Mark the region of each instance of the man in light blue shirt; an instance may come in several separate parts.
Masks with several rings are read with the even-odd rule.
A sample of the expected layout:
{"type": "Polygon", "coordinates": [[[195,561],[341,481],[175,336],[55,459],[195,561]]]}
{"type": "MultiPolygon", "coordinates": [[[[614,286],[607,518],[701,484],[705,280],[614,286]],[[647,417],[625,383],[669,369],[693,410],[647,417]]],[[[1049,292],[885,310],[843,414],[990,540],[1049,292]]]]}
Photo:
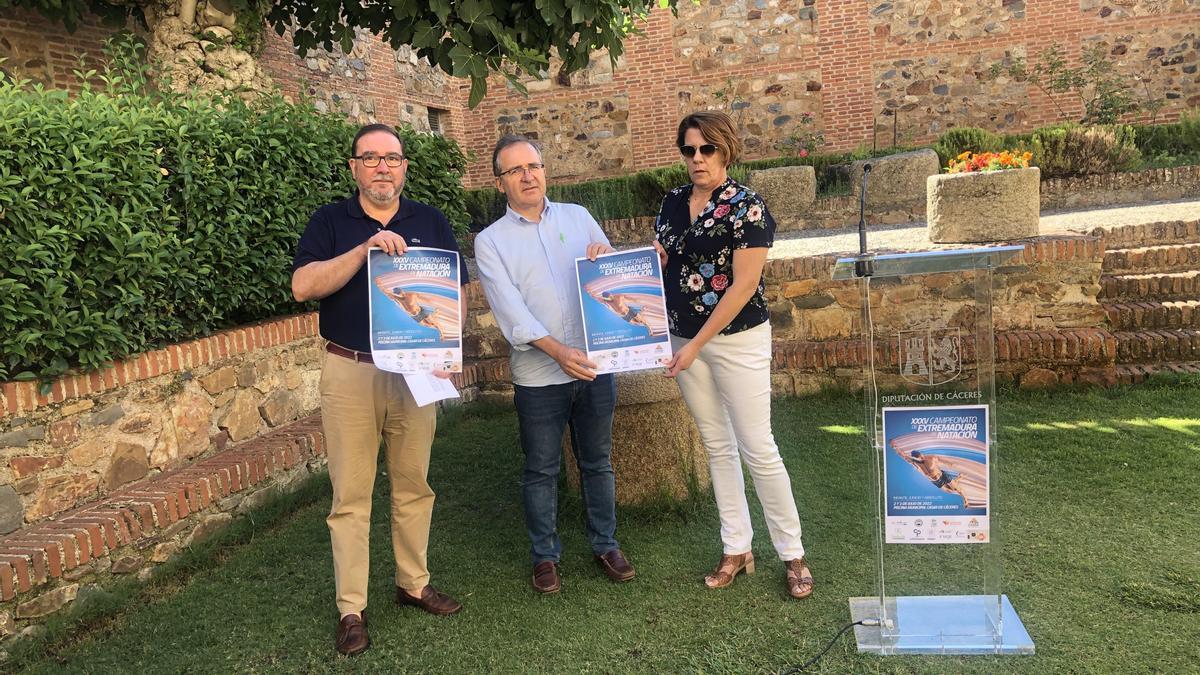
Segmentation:
{"type": "Polygon", "coordinates": [[[581,206],[548,201],[542,155],[536,142],[522,136],[508,135],[499,139],[492,155],[497,188],[507,196],[507,213],[478,235],[474,244],[483,289],[498,324],[511,346],[510,356],[521,442],[525,455],[523,493],[526,525],[531,541],[534,590],[552,594],[560,589],[559,561],[562,546],[557,531],[557,491],[564,428],[570,427],[573,451],[580,470],[587,534],[596,560],[612,581],[627,581],[636,575],[615,541],[615,478],[611,463],[611,429],[616,396],[613,374],[595,375],[596,364],[586,358],[575,258],[596,256],[613,250],[595,219],[581,206]]]}

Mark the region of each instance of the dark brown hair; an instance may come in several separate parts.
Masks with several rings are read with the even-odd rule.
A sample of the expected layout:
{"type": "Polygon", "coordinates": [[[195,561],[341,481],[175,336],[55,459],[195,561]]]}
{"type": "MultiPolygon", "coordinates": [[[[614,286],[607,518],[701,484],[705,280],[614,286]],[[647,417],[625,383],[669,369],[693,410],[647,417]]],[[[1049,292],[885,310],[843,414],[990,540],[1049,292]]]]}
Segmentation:
{"type": "Polygon", "coordinates": [[[716,146],[721,152],[725,160],[726,167],[734,163],[740,157],[742,150],[742,143],[733,120],[725,112],[713,110],[693,112],[683,118],[678,127],[676,143],[677,147],[684,145],[684,138],[688,129],[698,129],[706,140],[716,146]]]}
{"type": "Polygon", "coordinates": [[[522,143],[528,144],[536,150],[540,158],[542,155],[542,149],[540,144],[535,140],[520,134],[505,134],[497,141],[492,154],[492,160],[493,172],[495,176],[499,176],[501,170],[498,163],[498,156],[502,150],[510,146],[522,143]]]}

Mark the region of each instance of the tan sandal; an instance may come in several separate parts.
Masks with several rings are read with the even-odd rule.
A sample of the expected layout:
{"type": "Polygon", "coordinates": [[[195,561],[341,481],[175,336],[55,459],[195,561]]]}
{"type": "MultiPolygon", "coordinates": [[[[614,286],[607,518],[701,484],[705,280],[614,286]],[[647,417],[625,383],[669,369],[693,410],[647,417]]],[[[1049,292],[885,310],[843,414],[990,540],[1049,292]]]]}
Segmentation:
{"type": "Polygon", "coordinates": [[[805,557],[791,560],[786,563],[786,583],[789,593],[793,598],[802,599],[809,597],[814,592],[814,580],[805,557]]]}
{"type": "Polygon", "coordinates": [[[755,569],[753,555],[750,551],[742,554],[730,555],[723,555],[713,573],[706,575],[704,580],[706,587],[714,589],[723,588],[732,584],[736,576],[743,571],[747,574],[753,574],[755,569]]]}

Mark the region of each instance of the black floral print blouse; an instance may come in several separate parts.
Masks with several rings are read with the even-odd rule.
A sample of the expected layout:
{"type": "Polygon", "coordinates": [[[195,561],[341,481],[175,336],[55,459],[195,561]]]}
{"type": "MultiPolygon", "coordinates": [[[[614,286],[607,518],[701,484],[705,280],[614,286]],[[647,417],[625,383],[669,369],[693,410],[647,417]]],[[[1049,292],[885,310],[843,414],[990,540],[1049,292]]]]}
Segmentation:
{"type": "MultiPolygon", "coordinates": [[[[772,246],[775,229],[775,223],[762,199],[753,191],[730,178],[713,190],[708,203],[694,222],[690,220],[688,202],[694,188],[691,184],[675,188],[665,196],[655,224],[656,237],[668,254],[664,275],[665,298],[672,335],[690,339],[696,336],[733,280],[733,250],[772,246]]],[[[760,275],[757,290],[741,311],[720,334],[727,335],[747,330],[768,320],[769,313],[764,294],[764,284],[760,275]]]]}

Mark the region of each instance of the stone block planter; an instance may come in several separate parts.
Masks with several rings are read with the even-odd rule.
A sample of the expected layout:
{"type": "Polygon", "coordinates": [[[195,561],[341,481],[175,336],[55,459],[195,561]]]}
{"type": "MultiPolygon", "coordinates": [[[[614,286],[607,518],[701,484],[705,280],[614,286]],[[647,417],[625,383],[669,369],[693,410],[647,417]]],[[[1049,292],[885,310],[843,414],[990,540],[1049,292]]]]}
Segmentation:
{"type": "Polygon", "coordinates": [[[770,169],[751,171],[748,180],[749,187],[759,194],[765,202],[770,212],[777,222],[800,220],[810,213],[816,198],[816,186],[815,171],[812,166],[789,166],[770,169]]]}
{"type": "Polygon", "coordinates": [[[875,209],[904,204],[920,203],[925,191],[928,177],[936,175],[941,167],[936,152],[931,149],[913,151],[867,160],[856,161],[851,164],[849,176],[856,205],[861,189],[864,165],[870,163],[872,167],[868,180],[867,208],[875,209]]]}
{"type": "MultiPolygon", "coordinates": [[[[619,505],[654,504],[658,505],[681,502],[698,492],[707,492],[710,485],[707,458],[696,427],[675,381],[662,377],[660,370],[617,373],[617,403],[613,425],[612,463],[616,477],[616,500],[619,505]]],[[[572,453],[569,430],[564,436],[565,472],[571,490],[579,491],[579,472],[572,453]]]]}
{"type": "Polygon", "coordinates": [[[987,172],[976,172],[932,175],[927,180],[927,220],[930,240],[935,243],[979,243],[1011,240],[1037,236],[1039,231],[1040,187],[1040,170],[1035,167],[987,172]]]}

